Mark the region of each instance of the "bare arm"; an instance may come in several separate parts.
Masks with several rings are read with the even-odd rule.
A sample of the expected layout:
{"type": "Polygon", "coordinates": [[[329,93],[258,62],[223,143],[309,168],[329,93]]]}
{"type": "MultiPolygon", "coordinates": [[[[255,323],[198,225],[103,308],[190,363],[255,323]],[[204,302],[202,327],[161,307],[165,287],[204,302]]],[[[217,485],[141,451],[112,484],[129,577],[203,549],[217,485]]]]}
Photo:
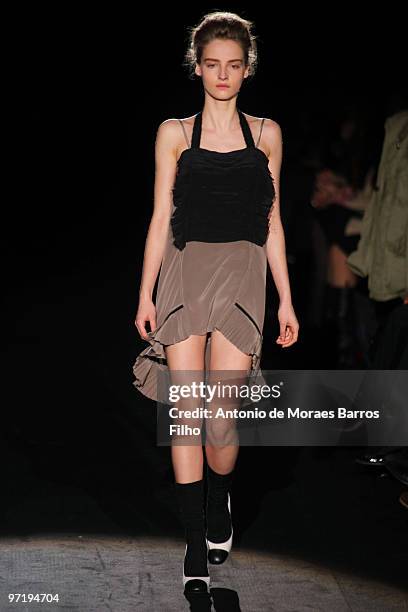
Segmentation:
{"type": "Polygon", "coordinates": [[[143,267],[139,295],[139,305],[135,323],[142,338],[148,339],[145,327],[146,320],[150,322],[151,331],[156,330],[156,311],[152,301],[153,292],[164,254],[171,214],[172,196],[177,164],[177,150],[176,145],[179,135],[176,120],[171,119],[160,124],[157,132],[155,148],[155,172],[154,195],[154,209],[147,234],[144,253],[143,267]]]}
{"type": "Polygon", "coordinates": [[[293,310],[286,255],[285,237],[280,214],[280,174],[282,159],[282,135],[280,127],[275,121],[267,120],[265,128],[265,138],[269,147],[269,168],[274,180],[276,196],[269,217],[269,233],[266,245],[267,258],[270,268],[280,299],[280,304],[278,315],[280,326],[280,335],[276,341],[283,347],[287,347],[297,341],[299,325],[293,310]]]}

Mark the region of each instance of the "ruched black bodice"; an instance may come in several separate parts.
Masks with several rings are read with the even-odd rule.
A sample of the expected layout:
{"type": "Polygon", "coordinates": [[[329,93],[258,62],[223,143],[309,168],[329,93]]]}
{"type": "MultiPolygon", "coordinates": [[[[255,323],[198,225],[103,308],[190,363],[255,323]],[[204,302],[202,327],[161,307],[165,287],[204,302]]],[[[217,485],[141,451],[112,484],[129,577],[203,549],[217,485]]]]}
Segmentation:
{"type": "Polygon", "coordinates": [[[178,162],[178,170],[173,189],[173,200],[175,208],[171,220],[174,244],[178,249],[183,250],[187,241],[218,242],[229,242],[241,240],[247,240],[261,246],[265,244],[268,234],[268,214],[275,198],[273,179],[268,167],[268,159],[264,152],[255,145],[249,125],[243,113],[238,109],[239,118],[246,144],[246,148],[223,153],[200,148],[202,117],[202,110],[195,116],[191,147],[183,151],[178,162]]]}

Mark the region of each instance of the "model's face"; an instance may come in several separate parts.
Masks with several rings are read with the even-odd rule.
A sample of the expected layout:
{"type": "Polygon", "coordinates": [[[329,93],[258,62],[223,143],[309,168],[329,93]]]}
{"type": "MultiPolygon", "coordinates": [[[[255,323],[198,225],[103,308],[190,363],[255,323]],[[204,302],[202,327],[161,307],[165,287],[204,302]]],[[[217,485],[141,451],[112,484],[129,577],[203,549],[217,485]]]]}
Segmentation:
{"type": "Polygon", "coordinates": [[[241,45],[235,41],[216,39],[206,45],[202,54],[201,63],[196,66],[195,73],[202,78],[203,84],[205,91],[215,98],[227,100],[237,95],[241,87],[243,80],[248,76],[249,68],[245,66],[244,55],[241,45]]]}

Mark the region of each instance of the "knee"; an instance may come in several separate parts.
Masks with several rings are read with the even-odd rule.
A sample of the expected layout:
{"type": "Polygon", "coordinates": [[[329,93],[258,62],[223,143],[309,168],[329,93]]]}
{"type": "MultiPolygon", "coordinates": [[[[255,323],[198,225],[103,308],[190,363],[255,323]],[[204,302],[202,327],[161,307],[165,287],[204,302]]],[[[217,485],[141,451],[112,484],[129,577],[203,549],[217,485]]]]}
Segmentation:
{"type": "Polygon", "coordinates": [[[236,427],[233,425],[227,428],[210,428],[206,430],[206,443],[212,447],[220,449],[236,444],[237,438],[237,432],[236,427]]]}

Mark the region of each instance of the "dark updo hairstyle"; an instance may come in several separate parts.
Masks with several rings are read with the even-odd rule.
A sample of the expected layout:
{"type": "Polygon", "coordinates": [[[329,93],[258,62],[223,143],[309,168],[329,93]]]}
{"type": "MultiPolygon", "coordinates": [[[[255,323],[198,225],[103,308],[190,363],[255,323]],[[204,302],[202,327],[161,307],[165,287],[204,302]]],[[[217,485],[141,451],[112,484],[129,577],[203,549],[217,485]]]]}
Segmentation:
{"type": "Polygon", "coordinates": [[[189,69],[190,77],[194,77],[196,64],[200,64],[204,48],[207,44],[216,39],[233,40],[240,44],[243,50],[245,65],[250,67],[248,77],[252,77],[255,73],[258,59],[256,37],[252,32],[253,22],[243,18],[233,12],[216,11],[205,15],[197,26],[190,28],[189,42],[184,64],[189,69]]]}

